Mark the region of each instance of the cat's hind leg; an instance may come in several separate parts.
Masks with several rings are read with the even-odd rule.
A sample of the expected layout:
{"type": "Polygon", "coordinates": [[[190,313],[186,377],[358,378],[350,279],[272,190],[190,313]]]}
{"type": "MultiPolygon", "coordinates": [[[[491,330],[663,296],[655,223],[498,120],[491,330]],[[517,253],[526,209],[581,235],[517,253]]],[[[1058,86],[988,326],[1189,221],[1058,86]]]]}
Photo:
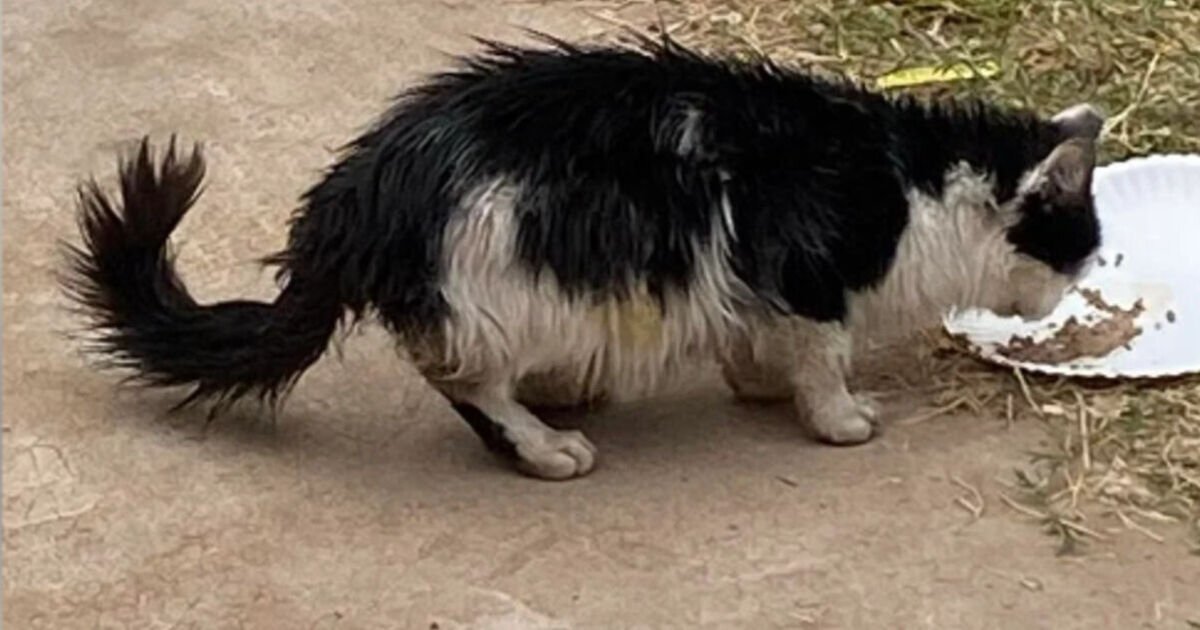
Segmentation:
{"type": "Polygon", "coordinates": [[[491,384],[464,384],[442,385],[438,388],[450,399],[454,409],[480,437],[489,450],[514,461],[518,470],[535,477],[552,480],[561,480],[587,475],[595,465],[597,450],[581,432],[556,430],[545,424],[515,398],[513,384],[500,382],[491,384]]]}

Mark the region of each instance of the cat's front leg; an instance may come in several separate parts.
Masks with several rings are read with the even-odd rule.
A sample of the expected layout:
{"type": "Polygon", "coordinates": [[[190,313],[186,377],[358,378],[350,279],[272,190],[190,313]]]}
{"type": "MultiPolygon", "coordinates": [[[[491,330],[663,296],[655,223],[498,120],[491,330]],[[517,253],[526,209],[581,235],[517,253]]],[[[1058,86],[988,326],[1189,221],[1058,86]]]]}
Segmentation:
{"type": "Polygon", "coordinates": [[[724,379],[739,400],[758,402],[773,402],[790,400],[796,395],[792,380],[794,357],[794,340],[789,320],[758,322],[745,332],[734,337],[719,358],[724,379]]]}
{"type": "Polygon", "coordinates": [[[792,379],[795,388],[797,409],[806,418],[811,429],[818,439],[835,444],[851,445],[868,441],[874,433],[875,407],[866,398],[851,394],[845,381],[849,372],[852,344],[851,333],[840,323],[820,323],[803,319],[793,321],[795,358],[792,379]]]}

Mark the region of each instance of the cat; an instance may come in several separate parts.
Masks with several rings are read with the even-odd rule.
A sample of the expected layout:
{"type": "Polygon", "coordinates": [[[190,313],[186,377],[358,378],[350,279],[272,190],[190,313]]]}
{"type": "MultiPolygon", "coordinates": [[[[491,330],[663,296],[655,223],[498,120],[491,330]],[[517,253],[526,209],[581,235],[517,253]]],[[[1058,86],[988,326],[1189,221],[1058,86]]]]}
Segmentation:
{"type": "Polygon", "coordinates": [[[276,405],[323,352],[338,327],[373,315],[394,334],[420,371],[492,450],[535,478],[564,479],[585,475],[595,467],[597,450],[581,432],[552,430],[528,408],[644,395],[684,364],[716,358],[733,392],[745,399],[793,399],[816,439],[837,445],[867,442],[874,430],[874,408],[845,385],[854,340],[908,333],[956,309],[981,308],[1032,319],[1047,315],[1093,259],[1101,237],[1090,188],[1104,115],[1087,103],[1046,116],[971,100],[925,101],[875,92],[848,81],[820,78],[764,60],[738,61],[698,53],[670,40],[587,47],[546,37],[540,44],[518,46],[479,39],[485,48],[403,93],[377,123],[348,145],[318,183],[306,192],[290,222],[287,248],[265,260],[279,267],[280,295],[271,303],[233,301],[204,305],[194,302],[175,272],[168,237],[198,197],[205,170],[201,149],[177,151],[175,137],[161,158],[148,139],[119,163],[120,197],[112,199],[92,180],[79,188],[80,245],[73,246],[64,288],[88,315],[100,355],[148,386],[191,386],[180,406],[207,400],[218,410],[245,396],[276,405]]]}

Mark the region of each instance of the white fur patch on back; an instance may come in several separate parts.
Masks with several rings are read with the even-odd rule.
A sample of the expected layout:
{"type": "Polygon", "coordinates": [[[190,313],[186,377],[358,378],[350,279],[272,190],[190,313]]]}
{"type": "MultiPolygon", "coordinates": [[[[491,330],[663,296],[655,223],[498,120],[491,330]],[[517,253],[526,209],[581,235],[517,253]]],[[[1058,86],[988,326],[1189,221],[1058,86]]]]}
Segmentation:
{"type": "Polygon", "coordinates": [[[907,334],[924,327],[936,325],[949,308],[991,307],[1003,301],[1010,271],[1017,262],[1017,255],[1006,239],[1007,221],[995,205],[993,185],[989,177],[975,172],[963,162],[948,171],[940,200],[914,188],[908,192],[909,222],[901,237],[892,267],[878,286],[853,298],[851,303],[852,325],[857,335],[882,340],[907,334]]]}
{"type": "Polygon", "coordinates": [[[731,329],[740,325],[736,300],[749,292],[730,270],[727,233],[721,209],[717,209],[708,241],[693,243],[695,259],[692,284],[687,292],[668,290],[663,310],[643,286],[635,287],[628,299],[589,303],[586,297],[570,301],[549,269],[536,276],[516,256],[518,184],[498,178],[470,191],[445,229],[442,294],[451,312],[444,325],[444,355],[440,360],[449,372],[440,379],[490,383],[513,382],[525,375],[553,370],[560,378],[565,374],[587,394],[602,393],[616,399],[646,394],[690,358],[708,356],[727,341],[731,329]]]}
{"type": "Polygon", "coordinates": [[[689,157],[702,151],[701,142],[701,131],[700,126],[701,112],[697,109],[689,107],[684,110],[683,119],[680,125],[679,138],[677,150],[679,155],[689,157]]]}

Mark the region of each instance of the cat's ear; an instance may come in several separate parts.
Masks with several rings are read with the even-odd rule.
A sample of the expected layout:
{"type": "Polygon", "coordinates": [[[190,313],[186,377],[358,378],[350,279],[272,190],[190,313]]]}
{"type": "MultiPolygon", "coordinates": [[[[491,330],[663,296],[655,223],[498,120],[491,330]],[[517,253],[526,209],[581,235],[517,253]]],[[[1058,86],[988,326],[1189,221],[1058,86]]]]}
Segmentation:
{"type": "Polygon", "coordinates": [[[1038,191],[1047,200],[1071,201],[1085,198],[1090,193],[1092,178],[1096,163],[1096,152],[1095,141],[1090,138],[1076,137],[1061,143],[1037,166],[1027,188],[1038,191]]]}
{"type": "Polygon", "coordinates": [[[1051,122],[1059,127],[1062,132],[1062,136],[1067,139],[1078,138],[1096,141],[1104,125],[1105,117],[1101,110],[1092,104],[1082,103],[1066,108],[1052,117],[1051,122]]]}

